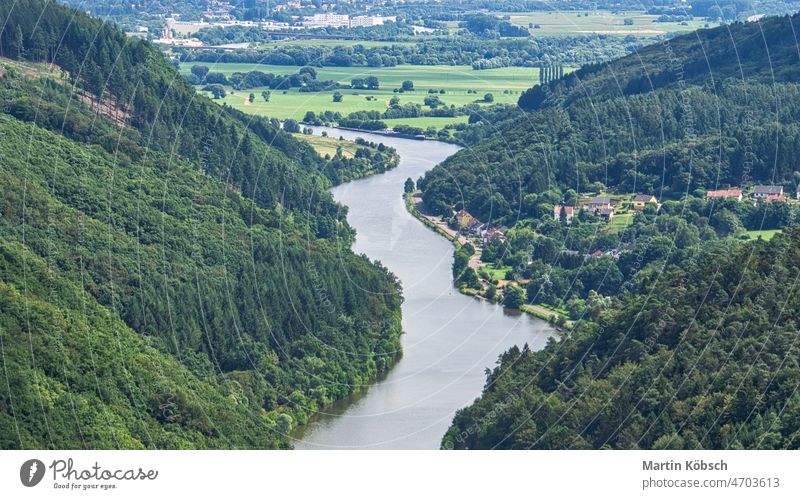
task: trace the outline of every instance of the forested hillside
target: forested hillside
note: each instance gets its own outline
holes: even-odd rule
[[[585,66],[577,71],[543,86],[533,87],[521,96],[519,104],[522,109],[531,110],[557,105],[564,106],[583,98],[602,100],[611,97],[628,96],[674,86],[717,84],[729,79],[763,83],[796,82],[800,79],[800,68],[798,64],[797,29],[800,25],[800,16],[770,17],[755,23],[737,23],[712,29],[705,29],[644,47],[635,54],[604,63]]]
[[[601,314],[597,320],[573,331],[568,339],[538,352],[514,349],[506,353],[489,376],[482,397],[458,414],[443,441],[443,448],[512,448],[519,449],[654,448],[771,449],[800,447],[800,314],[800,291],[797,286],[800,258],[800,230],[796,229],[771,241],[746,244],[716,244],[678,265],[644,270],[630,285],[619,306]]]
[[[727,26],[681,36],[603,65],[587,67],[523,94],[519,110],[506,116],[473,117],[470,136],[479,141],[435,168],[418,183],[428,207],[448,220],[459,209],[495,226],[506,225],[504,237],[483,244],[481,262],[503,271],[506,280],[516,280],[516,308],[547,306],[573,321],[561,340],[538,352],[514,349],[506,353],[487,381],[482,397],[458,414],[442,445],[449,448],[800,448],[800,358],[798,354],[797,277],[800,207],[794,198],[800,175],[800,54],[794,34],[800,27],[800,15]],[[756,185],[783,194],[758,198]],[[498,280],[488,289],[494,297],[501,292]],[[708,190],[733,188],[710,196]]]
[[[387,270],[348,250],[354,234],[345,222],[345,212],[325,190],[343,172],[333,172],[314,151],[264,120],[251,120],[196,94],[154,48],[143,42],[129,39],[112,27],[48,1],[0,2],[0,136],[0,214],[0,244],[2,248],[0,328],[5,371],[17,379],[0,389],[0,437],[3,448],[287,447],[288,432],[318,408],[344,396],[388,368],[399,354],[400,285]]]
[[[796,173],[800,168],[798,85],[800,58],[793,32],[800,29],[800,16],[767,19],[759,23],[736,24],[685,35],[643,49],[638,53],[603,65],[587,67],[544,86],[537,85],[520,98],[520,107],[529,112],[515,113],[507,120],[493,120],[491,137],[453,157],[427,174],[421,184],[426,202],[435,212],[444,213],[452,206],[463,207],[482,219],[508,224],[527,215],[532,206],[524,196],[546,192],[590,191],[597,182],[614,191],[649,193],[675,200],[700,190],[759,183],[780,184],[793,192],[800,178]]]

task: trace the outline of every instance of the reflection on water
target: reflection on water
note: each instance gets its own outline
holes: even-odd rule
[[[341,185],[332,190],[334,197],[349,208],[348,220],[358,233],[353,250],[381,262],[400,279],[403,285],[403,357],[383,379],[326,409],[295,435],[295,448],[302,449],[346,448],[436,449],[456,410],[470,403],[479,395],[485,380],[485,369],[493,367],[499,354],[513,345],[529,344],[532,349],[542,349],[553,330],[547,323],[527,315],[505,311],[501,307],[459,294],[452,284],[451,271],[453,248],[448,241],[427,228],[406,212],[402,199],[403,183],[407,177],[416,178],[458,150],[455,146],[438,142],[408,140],[340,130],[328,129],[330,136],[352,139],[358,136],[396,148],[401,156],[400,166],[390,172]]]

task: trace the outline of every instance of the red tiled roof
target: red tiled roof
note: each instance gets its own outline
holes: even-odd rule
[[[729,189],[725,190],[708,191],[706,196],[709,198],[726,198],[733,197],[738,198],[742,193],[740,189]]]

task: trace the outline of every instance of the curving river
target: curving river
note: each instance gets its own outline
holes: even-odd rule
[[[453,248],[450,242],[423,225],[406,211],[402,197],[405,178],[416,179],[458,150],[456,146],[440,142],[412,140],[365,133],[318,127],[315,133],[326,130],[331,137],[343,136],[350,140],[360,137],[394,147],[401,157],[400,165],[390,172],[343,184],[331,190],[337,201],[349,207],[348,220],[358,233],[353,250],[380,261],[401,280],[405,299],[402,308],[404,334],[402,338],[403,356],[385,378],[314,416],[295,436],[295,448],[303,449],[437,449],[457,409],[470,404],[480,393],[485,380],[485,369],[494,366],[498,355],[514,345],[530,344],[531,349],[542,349],[553,330],[546,322],[523,314],[510,314],[501,307],[460,294],[453,286],[451,272]]]

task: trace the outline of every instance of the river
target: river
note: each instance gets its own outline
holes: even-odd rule
[[[498,355],[514,345],[528,344],[533,349],[542,349],[554,330],[544,321],[523,314],[506,312],[502,307],[460,294],[453,286],[451,272],[453,248],[450,242],[425,226],[406,211],[402,197],[404,181],[409,177],[416,179],[459,149],[455,145],[434,141],[420,141],[336,129],[316,128],[315,133],[326,130],[331,137],[361,138],[395,147],[401,158],[399,166],[390,172],[343,184],[330,190],[336,200],[349,207],[348,221],[358,231],[353,251],[380,261],[401,280],[405,300],[402,307],[403,357],[383,379],[314,416],[295,436],[294,446],[298,449],[437,449],[457,409],[470,404],[480,393],[485,380],[485,369],[495,366]]]

